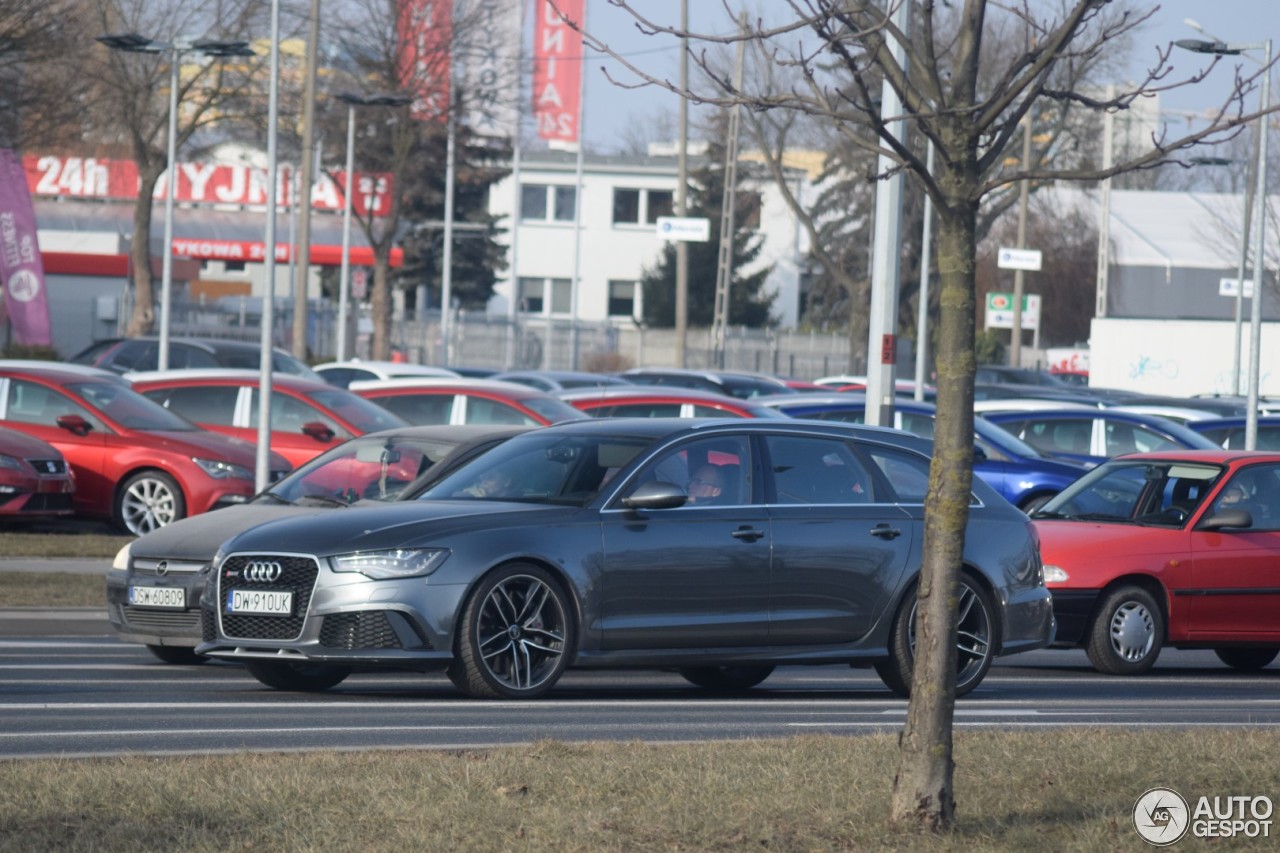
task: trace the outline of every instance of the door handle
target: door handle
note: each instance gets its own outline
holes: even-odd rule
[[[765,536],[765,532],[754,528],[744,526],[739,528],[731,533],[731,537],[749,542],[753,542]]]
[[[886,523],[882,523],[872,527],[870,534],[879,538],[891,540],[896,538],[901,535],[901,529],[891,527]]]

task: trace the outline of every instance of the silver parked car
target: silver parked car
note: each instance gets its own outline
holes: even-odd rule
[[[889,429],[775,420],[602,419],[559,424],[516,437],[435,483],[414,502],[285,520],[244,532],[223,544],[202,601],[203,654],[243,662],[259,682],[283,690],[317,690],[332,687],[360,668],[445,670],[458,688],[475,697],[525,699],[545,694],[569,666],[672,668],[696,685],[721,689],[754,687],[782,663],[872,666],[899,695],[908,691],[913,657],[915,590],[921,555],[930,443]],[[958,693],[979,685],[995,656],[1044,647],[1053,637],[1053,616],[1034,535],[1026,516],[976,479],[959,598]]]

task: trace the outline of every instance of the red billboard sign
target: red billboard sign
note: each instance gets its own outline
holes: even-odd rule
[[[581,75],[584,57],[581,34],[566,22],[565,18],[581,25],[584,19],[584,0],[535,0],[533,83],[533,110],[540,139],[575,142],[579,139]]]
[[[29,155],[22,158],[30,194],[39,197],[68,197],[107,200],[132,200],[137,198],[139,183],[137,167],[132,161],[45,155]],[[178,163],[174,199],[182,203],[262,206],[266,205],[268,172],[264,169],[203,163]],[[353,210],[359,215],[386,216],[390,209],[392,184],[390,173],[357,173],[354,177]],[[332,175],[321,173],[312,185],[311,206],[313,210],[340,212],[344,209],[345,172]],[[277,196],[282,209],[295,192],[292,170],[279,170]],[[163,201],[168,191],[166,174],[157,184],[153,198]]]
[[[414,119],[443,121],[448,115],[452,69],[452,0],[399,0],[397,4],[397,24],[398,46],[397,66],[398,82],[402,90],[413,95],[410,112]]]

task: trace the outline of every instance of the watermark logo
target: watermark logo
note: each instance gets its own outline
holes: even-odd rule
[[[1152,788],[1140,796],[1133,808],[1133,822],[1136,830],[1145,841],[1156,846],[1165,846],[1177,843],[1186,833],[1190,825],[1188,803],[1179,793],[1167,788]]]
[[[1167,846],[1175,843],[1189,833],[1193,838],[1270,838],[1274,807],[1268,796],[1233,795],[1197,797],[1194,807],[1175,790],[1160,787],[1148,790],[1134,803],[1133,822],[1136,830],[1144,840],[1155,846]]]

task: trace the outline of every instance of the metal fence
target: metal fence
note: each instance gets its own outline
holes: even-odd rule
[[[459,310],[450,318],[448,346],[443,340],[440,311],[428,311],[418,317],[393,319],[391,346],[411,363],[450,364],[503,369],[587,370],[612,372],[636,366],[675,365],[677,352],[675,330],[644,328],[628,323],[573,322],[521,315],[515,319]],[[865,373],[865,351],[850,356],[850,341],[843,335],[796,331],[732,328],[727,331],[723,357],[714,349],[710,328],[690,328],[686,334],[685,365],[690,368],[712,368],[780,374],[806,380],[839,373]],[[217,337],[256,341],[261,339],[261,299],[221,299],[217,304],[173,303],[170,330],[173,336]],[[314,362],[328,360],[337,356],[336,307],[326,304],[309,306],[307,351]],[[350,315],[348,335],[351,356],[370,358],[371,323],[367,316]],[[277,346],[292,349],[293,302],[280,300],[273,311],[273,339]],[[120,335],[129,315],[128,306],[120,306]]]

